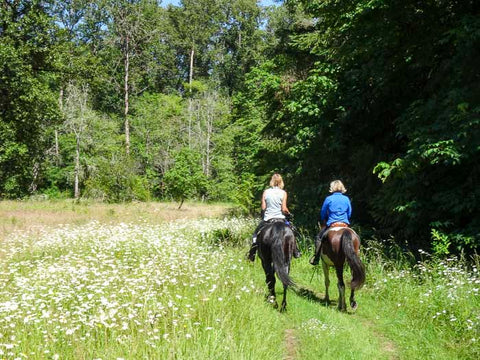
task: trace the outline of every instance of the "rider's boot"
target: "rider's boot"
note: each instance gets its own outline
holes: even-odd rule
[[[301,252],[299,250],[297,242],[295,240],[295,248],[293,253],[293,257],[296,258],[302,257],[301,256]]]
[[[319,245],[315,252],[314,256],[313,256],[309,259],[309,263],[314,266],[318,265],[321,254],[321,247],[322,245],[321,240],[319,244]]]
[[[314,256],[313,256],[309,259],[309,263],[314,266],[318,265],[321,256],[321,252],[323,237],[326,231],[326,227],[322,227],[322,228],[317,236],[316,235],[315,242],[315,251]]]
[[[319,257],[316,255],[312,256],[309,260],[309,263],[314,266],[318,265],[319,261]]]
[[[256,261],[255,260],[255,257],[257,249],[258,249],[258,245],[256,241],[256,236],[255,236],[251,245],[251,247],[247,255],[247,259],[252,262]]]

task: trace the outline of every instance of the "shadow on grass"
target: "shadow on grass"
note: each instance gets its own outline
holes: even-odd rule
[[[332,306],[336,306],[337,302],[331,299],[329,303],[323,298],[322,298],[316,294],[313,290],[309,289],[308,288],[299,286],[299,287],[294,288],[292,289],[297,295],[302,297],[308,300],[316,302],[325,306],[331,307]]]
[[[297,295],[302,297],[306,299],[320,304],[328,308],[337,310],[338,302],[338,300],[334,300],[330,299],[329,303],[323,298],[319,297],[315,292],[310,289],[303,287],[298,287],[292,289]],[[347,311],[343,312],[344,314],[349,315],[354,315],[356,311],[356,309],[354,309],[348,308]]]

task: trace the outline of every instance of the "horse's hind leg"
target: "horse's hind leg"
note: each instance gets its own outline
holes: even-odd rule
[[[287,301],[287,293],[288,285],[285,285],[284,283],[283,287],[284,289],[282,302],[280,312],[286,311]],[[285,271],[288,275],[290,272],[290,264],[289,261],[287,265],[285,265]],[[291,249],[291,252],[293,252],[293,249]]]
[[[325,292],[325,296],[324,300],[327,305],[329,305],[330,301],[329,296],[329,287],[330,283],[329,276],[329,269],[328,265],[324,262],[322,260],[322,265],[324,274]]]
[[[352,288],[350,296],[350,305],[353,310],[356,310],[357,306],[358,306],[355,300],[354,295],[354,291]]]
[[[336,271],[338,282],[339,299],[338,304],[338,308],[339,310],[344,312],[346,311],[345,290],[345,286],[343,278],[343,264],[342,266],[338,266],[336,267]]]
[[[262,261],[262,265],[266,276],[266,283],[269,291],[268,300],[269,302],[273,304],[275,308],[278,307],[276,300],[275,285],[276,281],[273,267],[271,263],[266,261]]]

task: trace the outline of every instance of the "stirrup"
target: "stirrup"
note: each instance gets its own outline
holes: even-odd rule
[[[315,255],[313,256],[309,259],[309,263],[314,266],[318,265],[319,261],[319,260],[315,258]]]

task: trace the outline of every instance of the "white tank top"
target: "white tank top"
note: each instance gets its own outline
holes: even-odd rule
[[[265,197],[266,207],[264,215],[264,222],[274,218],[285,218],[281,211],[282,207],[281,207],[283,199],[285,195],[285,191],[277,187],[273,187],[265,190]]]

